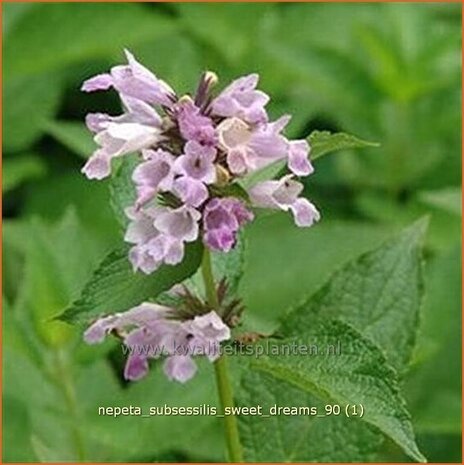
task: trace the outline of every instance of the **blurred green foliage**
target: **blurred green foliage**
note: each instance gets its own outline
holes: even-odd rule
[[[167,382],[156,367],[147,380],[130,386],[121,381],[121,363],[116,345],[87,348],[81,343],[79,329],[49,320],[73,300],[101,257],[121,241],[120,229],[109,205],[108,184],[87,182],[79,172],[84,157],[90,155],[93,144],[82,123],[86,111],[119,112],[117,97],[110,93],[83,95],[78,91],[82,80],[122,61],[122,47],[128,47],[141,61],[183,93],[194,86],[202,69],[216,70],[222,82],[253,70],[261,74],[261,87],[272,95],[271,114],[294,113],[289,135],[305,137],[313,130],[345,131],[382,145],[353,152],[345,151],[316,162],[316,173],[307,180],[306,191],[322,211],[322,223],[309,230],[297,230],[283,213],[261,217],[247,229],[248,259],[240,291],[248,310],[245,324],[254,329],[270,332],[285,310],[303,300],[348,260],[376,246],[393,231],[425,214],[431,215],[426,244],[426,292],[420,335],[412,366],[404,382],[420,449],[430,461],[460,461],[461,441],[460,277],[461,193],[461,10],[458,4],[252,4],[143,4],[113,3],[38,4],[3,3],[4,64],[3,103],[3,265],[4,461],[209,461],[224,460],[219,426],[213,418],[98,418],[96,411],[100,405],[192,405],[215,402],[214,385],[206,363],[195,380],[184,387]],[[387,446],[383,459],[404,462],[405,457]]]

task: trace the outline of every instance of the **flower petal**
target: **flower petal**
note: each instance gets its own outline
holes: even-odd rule
[[[164,364],[164,371],[167,377],[171,380],[175,380],[184,383],[191,379],[195,375],[197,368],[195,363],[192,358],[188,355],[175,355],[167,358]]]
[[[309,160],[309,154],[310,148],[308,143],[304,140],[298,140],[289,142],[288,159],[288,167],[295,175],[300,176],[306,176],[312,173],[314,170]]]

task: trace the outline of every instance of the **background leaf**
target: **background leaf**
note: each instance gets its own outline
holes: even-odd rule
[[[7,192],[14,189],[25,181],[43,176],[46,172],[46,167],[42,160],[38,156],[31,154],[25,154],[27,155],[16,156],[15,158],[4,160],[2,168],[3,168],[2,175],[2,191]]]
[[[352,135],[344,133],[331,133],[328,131],[314,131],[308,136],[308,141],[311,147],[310,159],[314,160],[331,152],[342,150],[358,148],[373,147],[378,146],[379,144],[362,140]]]
[[[56,121],[50,121],[45,126],[46,132],[53,136],[56,140],[75,153],[86,159],[91,155],[96,148],[96,144],[93,142],[91,134],[84,124],[80,122]]]

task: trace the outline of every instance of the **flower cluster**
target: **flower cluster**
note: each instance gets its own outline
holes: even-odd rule
[[[128,311],[100,318],[88,328],[84,335],[85,341],[90,344],[101,343],[107,334],[116,333],[122,340],[129,352],[124,372],[125,378],[129,380],[139,380],[148,373],[148,360],[165,357],[164,371],[168,378],[184,383],[193,377],[196,371],[196,365],[192,357],[199,355],[207,356],[210,361],[214,361],[219,355],[219,344],[230,338],[230,330],[214,311],[184,321],[174,320],[175,310],[167,307],[151,303],[144,303]]]
[[[124,239],[132,245],[129,258],[135,270],[152,274],[161,264],[176,264],[183,260],[185,242],[193,242],[200,236],[207,247],[213,250],[227,252],[235,245],[238,230],[253,219],[252,207],[281,209],[292,213],[298,226],[309,226],[319,219],[319,213],[309,201],[300,195],[304,186],[294,178],[311,174],[313,170],[308,157],[310,148],[305,140],[290,141],[282,133],[291,117],[285,116],[273,122],[269,121],[266,106],[269,101],[268,95],[257,89],[258,75],[252,74],[235,80],[214,98],[211,92],[218,78],[211,72],[204,73],[194,95],[178,97],[171,87],[138,62],[130,52],[126,51],[128,65],[114,66],[109,73],[98,75],[84,82],[82,90],[89,92],[113,88],[119,93],[125,113],[116,117],[97,112],[87,115],[86,123],[99,147],[84,166],[83,171],[90,179],[103,179],[111,174],[111,159],[135,152],[140,153],[140,161],[132,175],[137,197],[134,205],[127,208],[126,213],[130,222]],[[291,173],[278,180],[270,180],[259,183],[248,189],[245,196],[235,197],[227,187],[238,183],[242,177],[278,160],[285,160]]]
[[[150,274],[164,264],[175,265],[183,261],[185,244],[201,239],[208,248],[215,251],[228,252],[235,246],[239,230],[254,217],[250,207],[278,209],[292,212],[297,226],[310,226],[319,219],[319,212],[301,193],[304,186],[294,178],[306,176],[314,172],[308,158],[310,147],[305,140],[290,141],[283,134],[289,115],[270,123],[266,109],[269,97],[257,88],[258,75],[253,74],[237,79],[215,97],[211,94],[217,79],[213,73],[204,73],[193,96],[178,97],[172,88],[139,63],[127,50],[127,65],[113,67],[109,73],[98,75],[84,82],[81,90],[90,92],[114,88],[119,94],[124,110],[119,116],[97,113],[87,114],[86,122],[98,147],[82,169],[87,178],[100,180],[111,175],[112,159],[138,152],[138,162],[132,173],[136,199],[125,211],[129,221],[124,240],[131,244],[129,259],[134,269]],[[129,350],[125,371],[125,379],[138,380],[147,373],[149,359],[165,357],[164,370],[169,379],[185,382],[195,374],[196,366],[192,356],[203,355],[214,361],[219,355],[220,342],[230,339],[230,329],[241,310],[240,300],[225,301],[226,285],[223,281],[217,288],[220,316],[206,303],[186,290],[176,310],[153,303],[144,303],[123,313],[103,317],[94,322],[84,334],[87,343],[100,343],[109,332],[118,335]],[[242,178],[279,160],[285,160],[291,173],[279,179],[260,182],[245,190],[240,183]]]

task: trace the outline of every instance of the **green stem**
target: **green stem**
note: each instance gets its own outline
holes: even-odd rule
[[[230,381],[226,356],[223,355],[214,363],[217,387],[222,411],[224,413],[226,407],[230,408],[234,408],[234,402],[232,386]],[[235,415],[231,414],[224,416],[225,435],[230,462],[243,462],[242,449],[239,437],[237,421]],[[215,310],[219,310],[219,304],[212,270],[211,259],[209,250],[205,248],[202,264],[202,274],[205,287],[206,297],[209,304]]]

